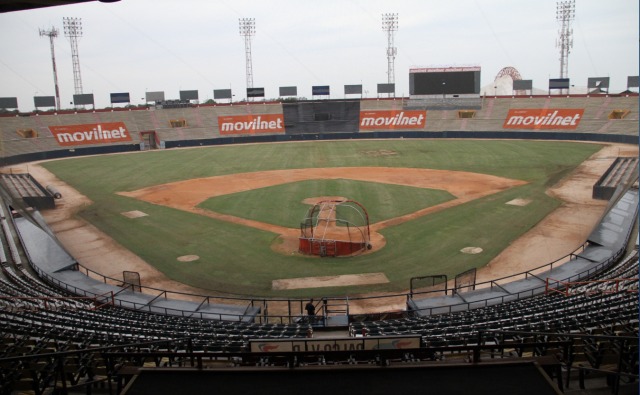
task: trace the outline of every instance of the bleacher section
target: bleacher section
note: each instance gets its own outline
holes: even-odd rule
[[[308,337],[309,325],[291,324],[260,324],[198,319],[171,315],[161,315],[104,304],[99,298],[71,298],[65,293],[39,282],[37,286],[18,277],[5,263],[0,281],[0,323],[4,329],[0,342],[0,383],[4,392],[59,388],[63,385],[88,391],[109,385],[118,386],[118,394],[129,377],[144,373],[145,369],[164,369],[162,374],[171,376],[177,366],[184,372],[186,367],[205,375],[202,370],[228,368],[241,375],[243,366],[272,370],[281,367],[291,370],[330,366],[337,370],[355,367],[394,369],[436,369],[420,372],[422,378],[441,370],[443,366],[456,367],[460,375],[472,360],[477,367],[491,362],[516,363],[520,360],[546,365],[561,389],[566,384],[608,372],[611,383],[618,385],[637,378],[638,360],[638,257],[637,252],[593,277],[591,282],[574,290],[570,296],[554,293],[468,311],[425,317],[350,323],[350,333],[355,337],[364,335],[374,341],[379,336],[400,340],[406,335],[422,337],[420,349],[357,351],[323,351],[291,353],[248,352],[247,342],[263,339],[267,345],[273,339],[302,339]],[[596,280],[625,278],[614,293]],[[513,388],[514,383],[496,376],[499,385],[475,381],[475,385],[495,389],[507,384]],[[323,339],[326,344],[339,340]],[[64,375],[57,369],[65,365]],[[450,389],[442,384],[444,394]],[[184,388],[194,388],[184,382]]]
[[[580,290],[574,290],[572,295],[568,296],[558,293],[543,293],[537,296],[475,309],[444,314],[371,322],[354,322],[350,324],[350,331],[354,336],[364,334],[369,336],[415,334],[420,334],[428,345],[458,345],[476,342],[478,330],[496,330],[534,332],[599,333],[614,332],[626,327],[629,332],[637,331],[638,316],[637,311],[638,268],[637,263],[638,256],[637,252],[601,274],[591,277]],[[627,279],[617,292],[606,292],[612,285],[608,284],[603,287],[597,280],[612,278]]]
[[[180,108],[184,108],[192,106],[191,102],[187,100],[165,100],[163,101],[155,102],[155,108],[158,109]]]
[[[428,316],[445,312],[457,312],[471,309],[475,307],[502,303],[541,294],[548,291],[548,287],[556,287],[555,283],[550,284],[549,279],[572,281],[578,281],[591,276],[609,265],[611,261],[616,261],[624,250],[637,215],[638,205],[638,190],[630,190],[616,202],[609,212],[605,214],[600,223],[594,230],[585,244],[569,255],[569,260],[561,265],[545,265],[527,272],[518,279],[511,278],[495,280],[476,285],[475,290],[463,293],[434,297],[430,293],[413,295],[407,302],[408,309],[412,310],[416,316]]]
[[[215,144],[214,140],[221,137],[217,117],[228,116],[271,114],[283,114],[287,136],[323,133],[357,133],[359,129],[359,111],[399,111],[425,107],[404,98],[388,99],[337,100],[305,101],[289,103],[248,103],[228,105],[204,105],[175,108],[117,109],[53,113],[0,117],[0,135],[4,151],[3,160],[9,164],[8,157],[40,153],[39,157],[28,160],[92,153],[91,149],[99,153],[136,150],[141,141],[139,132],[155,130],[161,142],[168,142],[171,147]],[[427,110],[426,125],[421,131],[438,133],[445,136],[447,132],[489,132],[493,135],[504,132],[505,136],[517,129],[504,129],[505,119],[510,109],[537,109],[558,108],[583,109],[584,113],[577,128],[570,132],[611,136],[636,136],[638,128],[638,95],[624,96],[592,95],[582,96],[482,97],[474,118],[460,118],[458,112],[460,105],[454,109],[431,108]],[[110,122],[123,122],[132,136],[131,143],[107,143],[87,145],[76,149],[60,146],[49,130],[49,126],[96,124]],[[621,110],[628,114],[621,119],[608,119],[613,110]],[[23,137],[17,131],[33,129],[35,137]],[[171,127],[171,120],[184,120],[184,127]]]
[[[113,285],[90,277],[79,271],[75,261],[56,240],[34,223],[43,222],[22,217],[15,219],[15,226],[30,261],[40,277],[51,283],[56,284],[61,288],[84,297],[98,298],[104,295],[112,295],[110,303],[114,304],[120,307],[171,315],[185,316],[228,321],[252,322],[256,315],[260,313],[260,308],[249,305],[234,305],[210,302],[205,296],[201,302],[168,299],[164,291],[159,291],[155,294],[137,292],[130,287]],[[38,216],[37,212],[32,216]]]
[[[408,110],[442,110],[477,109],[482,109],[482,97],[467,97],[463,98],[447,97],[413,97],[407,101],[404,108]]]

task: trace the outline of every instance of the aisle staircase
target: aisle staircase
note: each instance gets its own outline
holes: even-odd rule
[[[336,298],[334,299],[330,298],[324,299],[323,314],[324,312],[326,327],[337,327],[348,326],[349,307],[349,303],[348,296],[344,298]]]

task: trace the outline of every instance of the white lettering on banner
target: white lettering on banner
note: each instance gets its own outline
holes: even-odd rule
[[[128,139],[127,130],[123,127],[119,127],[118,129],[108,130],[103,130],[101,125],[96,126],[98,127],[89,131],[67,132],[60,132],[55,135],[59,143],[77,142],[92,141],[90,142],[104,141],[112,139]]]
[[[392,126],[415,125],[420,125],[424,119],[424,115],[422,114],[415,116],[405,116],[405,112],[401,112],[391,117],[380,116],[376,117],[362,117],[360,126]]]
[[[336,344],[316,344],[309,342],[307,345],[307,350],[316,352],[319,351],[345,351],[364,350],[364,345],[360,343],[356,342],[352,342],[340,344],[334,343]]]
[[[558,111],[554,111],[553,113],[540,116],[531,116],[533,115],[525,116],[512,115],[507,119],[506,125],[525,125],[544,126],[555,125],[570,126],[577,125],[581,117],[581,114],[576,114],[572,116],[559,116]]]
[[[224,132],[237,131],[264,130],[279,130],[283,128],[282,121],[281,117],[275,120],[267,121],[263,121],[261,116],[257,116],[256,118],[251,121],[227,122],[223,122],[221,126],[220,125],[220,130]]]

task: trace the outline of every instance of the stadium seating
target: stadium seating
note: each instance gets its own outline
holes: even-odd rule
[[[291,324],[230,322],[157,314],[101,304],[96,298],[73,298],[66,292],[42,282],[31,274],[25,267],[4,255],[0,280],[0,323],[5,330],[0,342],[0,376],[4,387],[16,390],[44,384],[57,373],[53,359],[34,363],[15,358],[21,355],[65,355],[69,378],[66,384],[75,385],[108,381],[107,361],[80,355],[86,348],[119,347],[124,351],[136,343],[149,352],[164,351],[176,356],[167,360],[168,366],[186,363],[179,355],[195,353],[244,363],[249,341],[259,339],[285,339],[306,338],[311,328],[308,324]],[[549,355],[555,348],[538,348],[527,345],[540,342],[540,334],[547,334],[544,341],[549,342],[553,336],[574,336],[571,353],[562,356],[568,381],[576,371],[581,382],[597,373],[613,369],[624,379],[633,379],[637,366],[637,344],[626,339],[638,336],[638,250],[624,259],[591,277],[587,283],[575,284],[564,293],[558,291],[476,309],[424,317],[418,316],[398,319],[352,322],[349,326],[349,335],[353,337],[397,336],[420,335],[425,350],[436,350],[424,355],[407,356],[400,359],[441,361],[448,359],[472,358],[469,347],[483,346],[485,355],[502,358],[521,357],[528,355]],[[330,363],[346,364],[358,363],[358,357],[351,356]],[[278,364],[277,359],[262,357],[257,364],[269,365]],[[305,358],[303,364],[317,363],[317,357]],[[606,336],[624,339],[624,345],[610,340]],[[319,363],[326,364],[330,356],[324,356]],[[617,371],[619,364],[624,364],[622,371]],[[3,226],[3,233],[11,230]]]
[[[210,144],[210,139],[219,138],[218,117],[228,115],[259,114],[285,114],[286,134],[358,132],[359,110],[396,110],[411,109],[410,100],[403,98],[303,102],[293,103],[249,103],[211,106],[205,105],[174,108],[111,109],[91,111],[67,111],[26,116],[0,116],[0,135],[6,157],[28,154],[56,151],[61,155],[65,149],[58,144],[47,127],[52,126],[88,124],[107,122],[124,122],[132,136],[132,144],[140,144],[139,131],[156,130],[160,141],[171,142],[177,146],[188,146]],[[514,108],[584,108],[584,116],[575,132],[616,136],[637,134],[638,111],[638,95],[620,96],[597,95],[592,97],[584,96],[484,97],[480,99],[480,104],[473,118],[459,119],[458,112],[459,106],[451,109],[429,108],[424,131],[431,132],[454,131],[481,132],[509,132],[503,126],[508,110]],[[626,116],[622,119],[609,119],[609,114],[615,110],[625,110]],[[22,137],[17,130],[33,130],[36,134],[32,137]],[[185,127],[171,127],[171,120],[184,120]],[[316,121],[315,116],[329,115],[331,119]],[[103,146],[115,145],[119,143],[107,143]]]
[[[115,305],[95,295],[80,297],[38,277],[27,263],[25,249],[7,213],[1,213],[0,284],[0,393],[61,391],[62,386],[90,391],[95,385],[122,385],[128,366],[183,367],[210,364],[265,366],[378,365],[453,361],[467,363],[483,358],[494,359],[559,356],[566,382],[577,379],[582,387],[587,379],[600,375],[616,378],[611,387],[616,389],[619,383],[638,379],[638,251],[634,250],[624,258],[578,282],[567,282],[532,296],[443,314],[421,315],[406,311],[403,318],[384,319],[352,318],[344,334],[351,339],[418,335],[421,340],[421,349],[386,357],[382,354],[354,353],[340,354],[316,353],[300,354],[299,358],[287,354],[253,355],[249,352],[251,341],[261,340],[306,339],[317,327],[304,322],[270,320],[260,316],[248,321],[229,321],[199,318],[188,314],[161,314],[135,306]],[[0,118],[0,130],[8,156],[60,150],[46,126],[103,122],[125,122],[132,131],[155,130],[163,141],[201,140],[218,137],[217,116],[249,113],[283,113],[282,104],[251,105],[95,112]],[[584,107],[586,116],[577,131],[586,133],[637,134],[637,98],[582,97],[553,100],[553,107]],[[430,110],[427,130],[499,131],[509,108],[540,108],[549,106],[549,98],[492,98],[486,100],[473,119],[459,119],[453,110]],[[362,100],[360,110],[406,109],[404,100]],[[631,110],[624,119],[609,120],[608,114],[619,107]],[[357,119],[357,111],[348,106],[339,109],[340,118]],[[14,130],[28,127],[38,132],[38,137],[21,138]],[[300,114],[301,122],[315,123],[310,117],[324,110],[319,107]],[[170,128],[170,119],[185,119],[186,127]],[[571,345],[563,349],[560,342]]]

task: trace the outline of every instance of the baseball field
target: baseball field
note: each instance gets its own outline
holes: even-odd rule
[[[602,145],[555,141],[397,140],[348,141],[236,145],[86,157],[45,162],[41,165],[91,200],[77,214],[171,279],[200,289],[237,295],[276,297],[329,296],[407,290],[410,277],[440,274],[452,277],[471,268],[482,268],[514,241],[562,204],[545,192],[600,149]],[[359,201],[370,215],[373,250],[351,257],[331,258],[307,257],[296,252],[299,225],[313,199],[336,196]],[[354,275],[376,280],[339,284],[321,282],[328,278],[355,278]],[[306,279],[304,287],[275,287],[284,280]],[[106,273],[110,262],[104,261]]]

